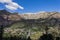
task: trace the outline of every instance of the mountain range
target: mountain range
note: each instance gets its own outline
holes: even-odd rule
[[[21,14],[15,13],[11,13],[5,10],[0,10],[0,24],[4,23],[6,25],[7,23],[7,26],[9,21],[9,25],[10,24],[17,21],[21,21],[30,23],[30,22],[32,23],[35,22],[33,23],[37,22],[35,23],[47,22],[52,25],[55,23],[60,24],[60,12],[40,12],[33,14],[35,13],[29,14],[31,13]]]

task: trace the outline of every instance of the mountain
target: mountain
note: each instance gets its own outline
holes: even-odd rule
[[[7,19],[11,20],[15,20],[28,19],[37,19],[42,18],[46,18],[50,16],[54,18],[60,18],[60,13],[58,12],[43,12],[33,13],[29,13],[21,14],[15,13],[11,13],[5,10],[0,10],[0,17],[1,15],[6,19],[8,15],[9,18]]]
[[[10,35],[15,36],[13,35],[17,36],[14,34],[21,35],[17,33],[21,33],[25,32],[23,33],[27,32],[25,33],[29,32],[30,34],[29,29],[31,32],[32,33],[33,33],[37,31],[39,31],[43,33],[41,34],[45,33],[47,26],[49,28],[48,32],[49,30],[49,34],[50,32],[54,35],[60,33],[60,12],[40,12],[33,14],[35,13],[30,14],[30,13],[21,14],[15,13],[11,13],[5,10],[1,10],[0,13],[1,13],[0,16],[0,25],[4,25],[4,35],[8,34],[9,36],[8,37],[12,36]],[[6,37],[7,37],[7,36],[6,35]]]
[[[46,18],[50,16],[56,18],[60,18],[60,13],[58,12],[44,12],[42,13],[41,11],[40,13],[30,14],[21,14],[20,16],[25,19],[37,19],[42,18]]]
[[[7,24],[8,25],[8,21],[10,25],[12,23],[16,22],[16,21],[23,21],[23,22],[27,22],[27,23],[42,23],[42,22],[48,22],[48,24],[50,24],[53,25],[54,23],[60,24],[60,13],[59,12],[38,12],[38,13],[35,13],[36,14],[32,13],[32,14],[29,13],[30,14],[26,13],[26,14],[11,13],[5,10],[0,10],[0,20],[2,20],[4,23],[6,25]],[[0,22],[2,22],[0,21]],[[3,18],[3,19],[2,18]]]

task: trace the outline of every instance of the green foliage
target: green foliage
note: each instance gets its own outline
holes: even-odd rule
[[[22,37],[26,38],[27,37],[27,33],[30,29],[31,33],[31,36],[30,34],[31,39],[36,40],[34,39],[38,39],[41,35],[44,35],[41,33],[45,33],[45,26],[42,24],[40,24],[40,25],[36,23],[32,23],[32,25],[28,24],[27,24],[24,22],[19,22],[15,23],[9,27],[8,28],[4,28],[4,32],[3,37],[8,37],[6,38],[11,37]],[[59,35],[60,37],[60,30],[58,30],[58,28],[53,27],[49,27],[48,33],[50,33],[55,36],[55,35],[58,36]],[[35,33],[34,34],[34,32],[35,32]]]

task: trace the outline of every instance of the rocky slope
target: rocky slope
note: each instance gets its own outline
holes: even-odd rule
[[[42,13],[30,14],[21,14],[20,16],[25,19],[37,19],[42,18],[46,18],[50,16],[56,18],[60,18],[59,14],[60,16],[60,13],[58,12],[44,12],[46,13]]]
[[[15,20],[28,19],[36,19],[43,18],[44,19],[48,17],[59,18],[60,18],[60,13],[58,12],[43,12],[37,13],[33,14],[35,13],[31,14],[26,13],[28,14],[21,14],[15,13],[11,13],[5,10],[1,10],[0,12],[0,16],[1,16],[5,19],[7,19],[7,15],[8,16],[8,20]]]
[[[24,14],[12,13],[8,12],[5,10],[1,10],[0,13],[0,23],[4,23],[5,25],[8,24],[9,21],[9,25],[10,24],[16,21],[22,21],[23,19],[23,22],[29,22],[27,23],[31,22],[29,23],[36,23],[34,22],[39,23],[44,22],[48,22],[47,25],[48,23],[52,25],[55,23],[60,24],[60,13],[58,12],[43,12],[32,14]]]

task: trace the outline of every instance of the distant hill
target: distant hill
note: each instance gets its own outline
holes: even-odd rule
[[[4,22],[6,25],[6,22],[13,23],[11,22],[20,21],[26,22],[30,23],[28,22],[32,23],[35,22],[33,23],[37,22],[35,23],[47,22],[52,25],[53,24],[55,23],[60,24],[60,13],[58,12],[43,12],[32,14],[21,14],[15,13],[11,13],[5,10],[0,10],[0,16],[3,17],[5,22]],[[0,19],[1,21],[1,17]],[[2,20],[3,20],[3,19],[2,18]]]
[[[58,18],[60,18],[60,13],[58,12],[44,12],[46,13],[42,13],[30,14],[21,14],[20,16],[25,19],[34,19],[45,18],[49,17],[51,14],[51,17]]]
[[[0,10],[0,17],[1,15],[5,18],[8,16],[10,20],[15,20],[28,19],[34,19],[45,18],[50,17],[48,16],[55,18],[60,18],[60,13],[58,12],[43,12],[32,14],[34,13],[30,14],[26,13],[28,14],[21,14],[15,13],[11,13],[5,10]]]
[[[0,10],[0,15],[4,15],[5,14],[6,15],[11,13],[5,10]]]

